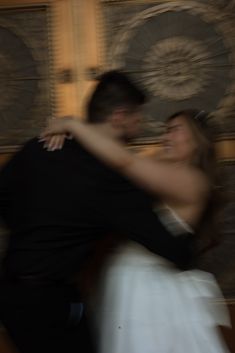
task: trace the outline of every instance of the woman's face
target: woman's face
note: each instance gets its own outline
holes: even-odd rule
[[[163,144],[167,159],[174,161],[183,162],[191,162],[194,158],[197,147],[197,143],[195,137],[191,128],[187,121],[186,117],[184,115],[180,115],[175,118],[171,120],[167,124],[167,130],[163,138]]]

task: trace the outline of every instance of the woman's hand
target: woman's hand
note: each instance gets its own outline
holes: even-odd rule
[[[58,134],[54,135],[50,135],[42,138],[39,138],[39,142],[43,142],[44,143],[43,146],[48,151],[53,151],[57,150],[62,149],[66,138],[68,138],[69,137],[65,134]]]
[[[73,125],[74,119],[69,117],[64,118],[52,119],[49,121],[47,126],[40,135],[39,140],[39,142],[44,142],[44,148],[45,148],[49,151],[53,151],[55,150],[62,149],[63,146],[66,138],[71,139],[72,137],[70,132],[72,131],[71,126]]]

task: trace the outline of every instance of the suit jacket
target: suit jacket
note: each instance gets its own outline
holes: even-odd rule
[[[5,262],[5,272],[11,276],[33,276],[60,280],[69,277],[73,274],[80,271],[86,260],[91,255],[94,245],[106,234],[112,232],[118,232],[143,245],[153,252],[162,256],[175,263],[178,267],[185,268],[191,263],[192,255],[192,238],[189,234],[176,237],[169,233],[152,210],[153,199],[145,192],[134,187],[131,183],[99,161],[73,140],[66,142],[62,150],[51,152],[46,151],[37,139],[32,139],[21,149],[3,169],[0,174],[0,215],[10,230],[10,239]]]

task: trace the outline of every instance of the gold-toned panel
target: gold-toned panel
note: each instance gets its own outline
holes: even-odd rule
[[[219,160],[235,161],[235,139],[231,140],[223,140],[219,141],[216,143],[216,147],[217,155]]]

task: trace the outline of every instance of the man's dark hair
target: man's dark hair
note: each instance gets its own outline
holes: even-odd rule
[[[116,70],[107,72],[100,76],[99,81],[88,103],[87,108],[87,115],[88,121],[93,123],[97,123],[105,121],[112,112],[116,109],[120,107],[124,107],[128,109],[134,109],[139,106],[145,103],[146,98],[144,92],[139,88],[128,78],[126,74]]]

